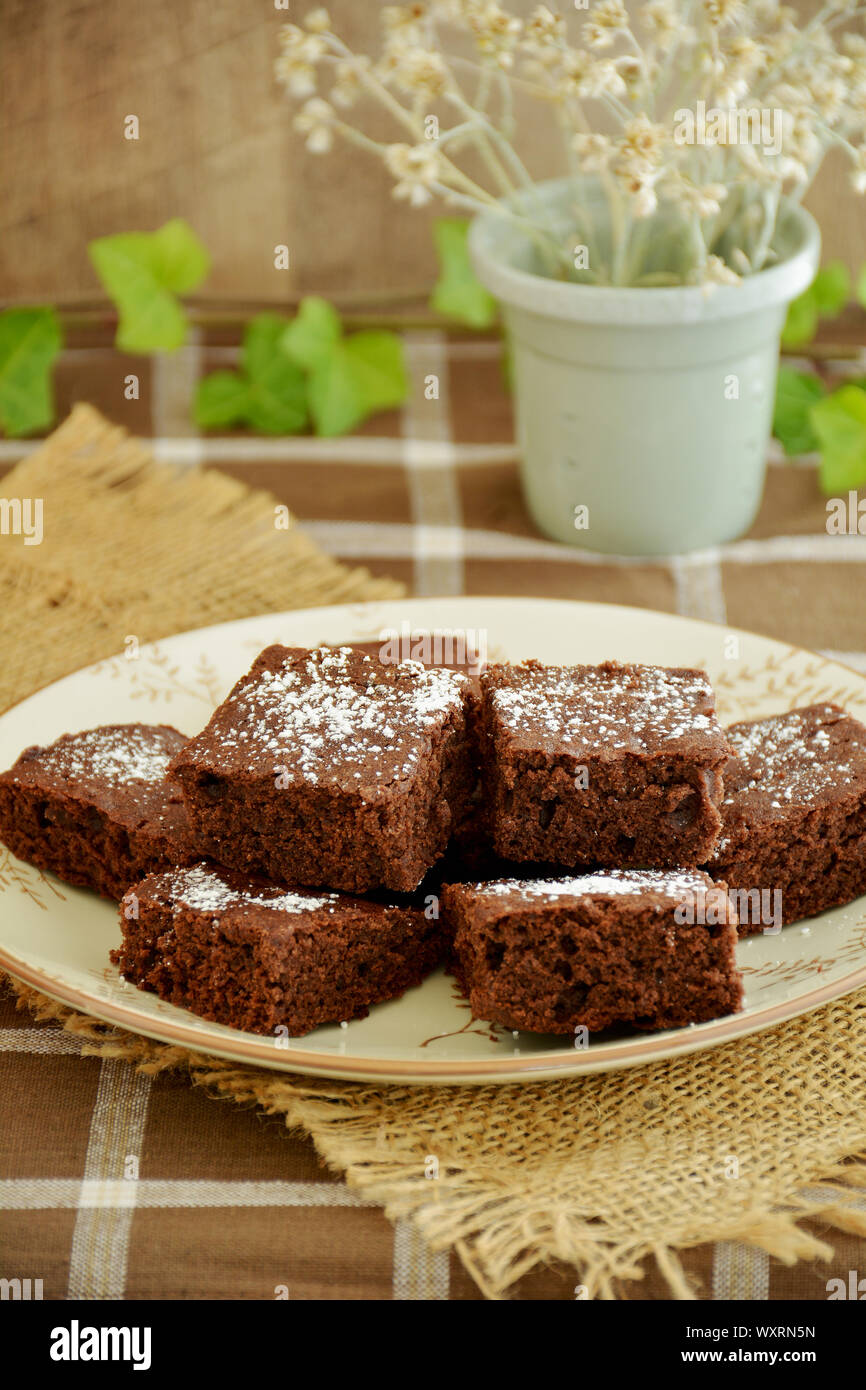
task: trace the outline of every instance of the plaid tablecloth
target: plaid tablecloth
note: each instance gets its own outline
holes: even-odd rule
[[[811,458],[787,463],[773,450],[762,511],[747,538],[709,551],[659,561],[601,559],[545,541],[533,530],[520,497],[511,413],[497,344],[420,331],[405,338],[415,392],[404,411],[378,417],[352,438],[337,440],[198,437],[188,419],[190,395],[201,373],[234,363],[238,354],[228,335],[204,334],[168,360],[125,359],[97,331],[73,339],[58,369],[58,416],[77,400],[88,400],[129,429],[153,439],[159,457],[183,467],[204,464],[224,470],[286,502],[319,545],[335,556],[402,579],[416,595],[497,594],[584,599],[644,606],[751,629],[826,653],[866,672],[866,535],[830,536]],[[429,1252],[408,1223],[392,1224],[320,1165],[310,1143],[257,1111],[216,1102],[175,1075],[141,1076],[124,1062],[81,1057],[79,1040],[15,1010],[10,994],[0,989],[0,1277],[40,1280],[44,1299],[275,1299],[475,1299],[480,1295],[457,1258]],[[832,1232],[833,1264],[802,1263],[790,1268],[757,1251],[726,1242],[684,1253],[684,1265],[701,1299],[825,1299],[827,1278],[866,1268],[866,1241]],[[517,1299],[573,1299],[577,1273],[561,1267],[534,1272],[515,1288]],[[623,1299],[665,1298],[662,1278],[648,1265],[645,1280],[621,1286]],[[0,473],[32,445],[0,440]],[[139,400],[126,400],[123,383],[131,372],[140,378]],[[439,400],[425,399],[424,380],[439,377]],[[828,370],[864,373],[864,364],[850,361]],[[123,1181],[129,1163],[137,1164],[138,1183]]]

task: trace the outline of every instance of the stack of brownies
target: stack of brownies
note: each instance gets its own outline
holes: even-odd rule
[[[599,666],[494,665],[475,678],[449,666],[385,661],[364,647],[301,649],[272,646],[263,651],[199,734],[189,740],[168,726],[107,726],[26,750],[0,781],[0,838],[21,858],[120,902],[123,943],[111,956],[126,980],[206,1018],[245,1030],[298,1037],[321,1025],[364,1016],[372,1005],[403,993],[445,959],[467,994],[476,1017],[512,1028],[559,1035],[622,1026],[656,1030],[709,1020],[739,1009],[743,992],[734,954],[738,933],[765,929],[743,906],[780,893],[786,922],[866,893],[866,728],[831,704],[721,729],[710,684],[702,671],[609,663]]]

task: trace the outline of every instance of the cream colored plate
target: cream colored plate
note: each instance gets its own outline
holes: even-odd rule
[[[606,1035],[583,1050],[564,1045],[563,1039],[511,1032],[473,1020],[450,978],[439,972],[397,1001],[374,1007],[367,1019],[320,1029],[290,1045],[212,1024],[122,982],[107,956],[121,935],[113,906],[19,862],[0,846],[0,964],[22,981],[79,1009],[145,1035],[223,1057],[285,1070],[359,1079],[428,1082],[529,1080],[631,1065],[701,1048],[770,1026],[866,983],[866,898],[780,932],[747,939],[738,946],[747,985],[745,1011],[717,1021],[651,1035]],[[569,663],[613,659],[706,668],[715,685],[722,722],[763,715],[820,700],[835,700],[866,720],[866,677],[814,654],[754,635],[645,610],[559,601],[465,598],[342,606],[259,617],[186,633],[142,649],[137,658],[117,657],[73,674],[29,698],[0,718],[0,766],[8,767],[25,746],[106,722],[169,722],[191,736],[262,648],[273,641],[302,646],[378,638],[384,628],[484,630],[491,657]]]

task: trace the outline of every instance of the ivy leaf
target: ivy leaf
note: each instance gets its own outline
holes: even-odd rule
[[[781,336],[782,346],[789,348],[795,348],[807,344],[814,336],[818,323],[818,309],[811,286],[789,304],[787,313]]]
[[[862,307],[866,308],[866,263],[861,268],[859,273],[854,292],[856,300]]]
[[[818,271],[812,286],[815,300],[819,314],[824,317],[833,317],[839,314],[849,301],[851,290],[851,275],[845,263],[839,260],[830,262]]]
[[[104,287],[117,308],[119,318],[116,344],[121,350],[136,353],[173,350],[182,345],[187,333],[187,315],[175,296],[190,292],[205,278],[210,264],[207,250],[185,220],[173,219],[153,233],[123,233],[94,240],[88,246],[90,258]]]
[[[487,328],[495,322],[497,314],[497,301],[478,280],[471,265],[468,250],[469,223],[464,219],[441,218],[434,221],[434,240],[441,273],[431,297],[431,307],[439,313],[476,328]]]
[[[240,372],[220,371],[210,374],[199,383],[193,409],[193,418],[201,428],[214,429],[246,424],[261,432],[271,434],[296,434],[304,429],[309,419],[304,373],[283,351],[280,344],[286,329],[286,320],[279,315],[264,313],[252,319],[245,330]]]
[[[306,370],[313,370],[322,365],[342,336],[342,327],[339,315],[332,305],[319,297],[309,296],[302,301],[296,316],[284,331],[281,341],[282,348],[295,363]]]
[[[249,393],[249,385],[238,373],[226,370],[217,371],[202,379],[198,384],[193,411],[195,423],[202,429],[224,429],[246,421]]]
[[[866,390],[856,385],[846,385],[811,407],[811,420],[822,450],[820,480],[823,490],[829,494],[857,488],[866,482]]]
[[[818,377],[782,365],[779,369],[773,421],[773,434],[782,444],[787,455],[795,455],[815,451],[818,447],[818,440],[811,422],[810,413],[811,407],[825,395],[825,386]]]
[[[398,406],[405,401],[409,387],[400,339],[395,333],[371,330],[358,333],[338,343],[309,377],[309,404],[318,435],[332,436],[347,433],[370,414]]]
[[[851,291],[851,278],[847,266],[837,259],[821,268],[810,286],[790,304],[782,332],[782,342],[785,347],[794,348],[805,345],[814,337],[820,317],[835,317],[847,304]]]
[[[62,347],[62,332],[56,315],[50,307],[8,309],[0,313],[0,423],[8,437],[19,437],[49,427],[54,417],[52,366]]]
[[[309,416],[306,398],[306,385],[303,373],[281,348],[287,322],[279,315],[264,313],[250,321],[245,332],[242,354],[242,362],[250,387],[246,413],[247,422],[259,431],[274,434],[293,434],[301,432],[306,426]]]

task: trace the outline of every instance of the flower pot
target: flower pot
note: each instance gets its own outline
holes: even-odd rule
[[[522,228],[492,209],[473,221],[469,246],[477,276],[501,302],[511,343],[522,482],[529,510],[542,532],[558,541],[599,552],[644,555],[685,552],[733,539],[749,529],[761,502],[776,383],[780,334],[788,303],[812,282],[819,260],[820,234],[814,219],[797,204],[783,202],[773,245],[778,260],[737,285],[660,288],[611,288],[553,280],[538,273],[535,247]],[[561,228],[573,186],[568,179],[540,185],[534,199]]]

